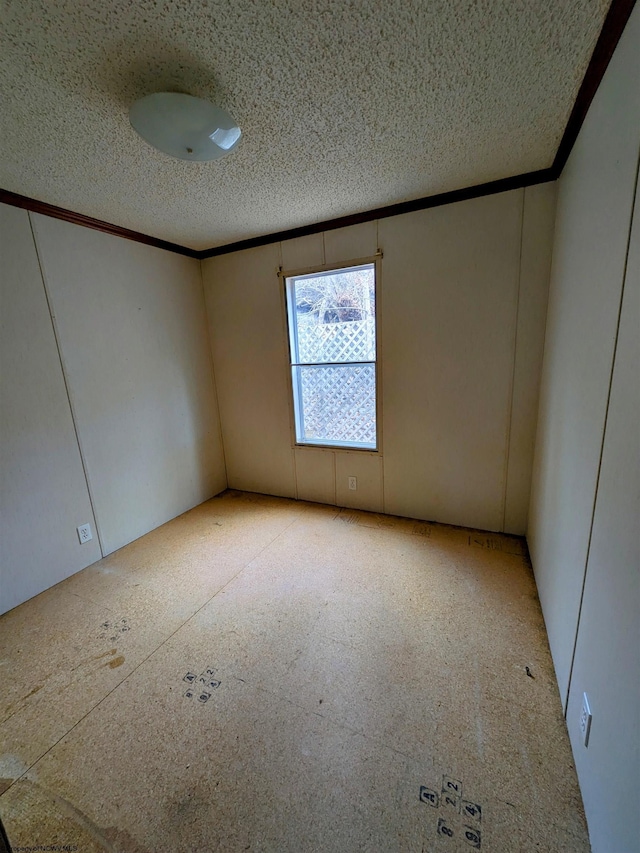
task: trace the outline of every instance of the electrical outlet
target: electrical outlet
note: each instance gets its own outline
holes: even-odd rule
[[[592,716],[588,699],[587,694],[583,692],[583,699],[580,718],[580,730],[585,748],[588,746]]]
[[[349,490],[357,490],[357,478],[354,476],[349,476],[348,479],[348,486]]]
[[[80,544],[84,544],[92,539],[92,534],[90,525],[89,523],[77,527],[77,531]]]

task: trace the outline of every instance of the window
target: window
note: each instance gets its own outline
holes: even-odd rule
[[[297,443],[367,449],[377,449],[376,416],[376,333],[375,310],[375,263],[290,277],[286,281],[296,439]]]

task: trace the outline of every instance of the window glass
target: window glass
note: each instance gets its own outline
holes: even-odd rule
[[[373,263],[362,266],[289,278],[287,282],[287,293],[292,374],[297,442],[304,443],[376,448],[376,371],[375,268]]]

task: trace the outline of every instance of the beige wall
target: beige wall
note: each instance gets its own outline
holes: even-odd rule
[[[214,264],[220,277],[229,286],[212,289],[207,277],[211,268],[210,262],[202,263],[210,322],[212,351],[215,367],[229,487],[286,496],[295,496],[294,464],[290,444],[290,426],[288,416],[288,393],[286,368],[282,369],[286,356],[286,344],[282,334],[282,311],[277,274],[280,258],[279,245],[274,244],[244,252],[221,256]]]
[[[34,214],[34,229],[59,338],[62,358],[105,555],[210,497],[226,487],[199,262],[186,257]]]
[[[82,546],[79,542],[75,527],[85,523],[95,524],[79,452],[52,325],[27,212],[16,208],[0,205],[0,453],[0,614],[99,559],[101,555],[97,537]]]
[[[2,550],[2,610],[8,609],[101,557],[118,548],[227,487],[199,263],[195,260],[56,220],[2,206],[3,278],[2,400],[3,500],[7,508]],[[89,520],[95,534],[91,544],[78,545],[75,527]]]
[[[640,718],[640,670],[639,663],[640,563],[638,523],[640,516],[639,400],[640,258],[640,225],[638,221],[637,173],[640,147],[640,9],[635,9],[592,105],[560,182],[528,542],[563,702],[567,703],[567,719],[594,852],[637,850],[637,793],[640,788],[638,725]],[[582,742],[579,725],[583,693],[588,693],[593,719],[588,748]],[[636,199],[631,241],[634,194]]]
[[[354,226],[210,259],[203,266],[229,481],[233,487],[522,534],[526,523],[553,223],[555,188],[549,184]],[[379,454],[294,447],[289,386],[286,323],[279,266],[289,271],[371,257],[379,248],[383,251],[378,304],[381,359],[382,434]],[[358,476],[358,492],[348,491],[347,477]]]
[[[637,13],[626,31],[599,89],[559,183],[555,237],[528,540],[563,702],[566,698],[591,525],[613,359],[638,160],[640,125],[637,78],[632,45]]]
[[[593,851],[632,850],[638,842],[637,819],[637,797],[640,786],[640,739],[637,732],[640,719],[640,537],[637,530],[640,517],[640,284],[640,199],[636,190],[634,224],[614,366],[584,590],[567,713],[567,718],[591,833]],[[588,749],[583,746],[578,728],[583,692],[589,696],[593,719]]]
[[[511,412],[510,440],[505,499],[505,530],[522,534],[527,529],[531,476],[535,444],[540,384],[547,310],[557,185],[553,183],[529,188],[525,192],[525,201],[521,251],[519,296]]]

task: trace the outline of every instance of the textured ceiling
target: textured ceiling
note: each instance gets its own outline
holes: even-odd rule
[[[204,0],[76,0],[4,0],[0,24],[1,157],[0,187],[197,250],[551,166],[608,7],[608,0]],[[148,147],[128,125],[128,108],[140,95],[163,90],[183,91],[212,100],[231,112],[244,131],[240,146],[224,160],[203,164],[176,161]]]

